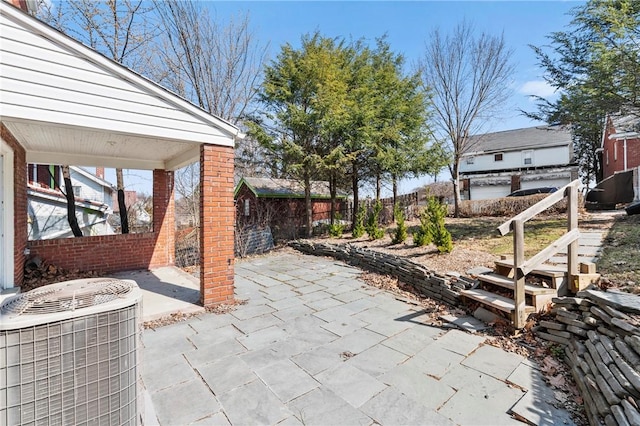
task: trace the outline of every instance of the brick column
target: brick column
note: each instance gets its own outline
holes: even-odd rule
[[[202,144],[200,154],[200,260],[201,302],[204,307],[232,301],[234,296],[234,232],[235,212],[233,200],[234,182],[233,174],[234,160],[233,147],[228,147]]]
[[[175,208],[174,185],[174,173],[171,171],[159,170],[153,170],[153,233],[157,235],[153,256],[150,263],[151,266],[156,266],[173,265],[175,261]]]
[[[14,204],[13,208],[14,212],[14,235],[6,235],[5,238],[14,238],[14,251],[13,255],[14,263],[14,286],[22,286],[25,257],[24,252],[27,245],[28,236],[27,213],[27,172],[26,153],[23,147],[4,124],[0,122],[0,136],[13,150],[13,158]],[[12,189],[8,188],[4,189],[8,191]],[[7,254],[7,258],[11,255]]]

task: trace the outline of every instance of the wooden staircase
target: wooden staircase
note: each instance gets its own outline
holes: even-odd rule
[[[503,235],[513,231],[514,235],[514,255],[510,258],[504,258],[496,262],[494,271],[477,275],[478,285],[474,288],[461,290],[460,294],[465,299],[478,302],[492,309],[508,313],[516,328],[523,328],[529,313],[539,311],[554,297],[566,295],[570,290],[570,285],[579,274],[578,267],[578,239],[580,235],[578,228],[578,189],[579,181],[575,180],[561,189],[550,195],[498,227],[498,231]],[[565,198],[568,197],[567,211],[568,217],[568,229],[566,234],[529,259],[524,259],[524,223],[543,211]],[[558,253],[567,252],[565,265],[552,265],[547,262]]]

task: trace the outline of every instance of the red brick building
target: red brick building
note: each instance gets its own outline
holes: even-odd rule
[[[236,187],[234,195],[236,203],[236,218],[239,225],[250,224],[269,225],[276,237],[285,238],[295,238],[301,234],[305,225],[305,203],[304,186],[297,180],[284,179],[244,177]],[[331,200],[328,181],[313,181],[311,185],[311,193],[313,214],[312,221],[316,223],[321,221],[328,222],[330,218],[331,206]],[[335,210],[344,216],[345,196],[341,194],[337,198]]]
[[[175,170],[199,160],[201,181],[200,210],[201,301],[205,306],[233,299],[234,251],[233,177],[233,152],[235,140],[242,136],[234,125],[209,114],[190,103],[23,12],[29,2],[14,0],[17,7],[0,0],[0,17],[3,72],[0,82],[0,107],[2,114],[0,125],[0,290],[10,290],[22,284],[25,258],[34,254],[63,268],[99,271],[105,273],[121,270],[159,267],[174,264],[175,219],[173,174]],[[62,164],[92,167],[112,167],[153,170],[153,231],[149,233],[31,241],[27,237],[27,163],[40,164]]]
[[[617,172],[632,170],[636,168],[640,167],[640,113],[624,115],[620,114],[612,114],[607,117],[605,130],[603,136],[602,144],[603,178],[605,179]]]

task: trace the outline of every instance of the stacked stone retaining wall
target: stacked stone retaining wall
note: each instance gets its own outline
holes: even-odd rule
[[[419,293],[430,298],[456,306],[461,305],[459,290],[470,288],[476,284],[476,280],[460,275],[440,275],[426,268],[422,265],[407,259],[390,254],[383,253],[347,244],[334,244],[304,240],[299,240],[288,243],[290,246],[304,253],[322,256],[330,256],[362,269],[381,274],[393,276],[403,283],[411,286]]]
[[[540,322],[536,334],[545,339],[565,346],[565,359],[578,386],[590,424],[595,425],[640,425],[640,333],[640,312],[633,304],[617,303],[618,294],[591,290],[578,293],[578,297],[554,298],[553,319]],[[629,300],[639,296],[620,295],[620,297]]]

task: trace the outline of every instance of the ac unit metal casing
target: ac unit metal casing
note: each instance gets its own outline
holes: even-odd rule
[[[96,424],[138,424],[141,412],[139,377],[142,295],[135,281],[103,278],[70,281],[46,286],[8,298],[0,308],[0,425],[33,424],[61,425]]]

